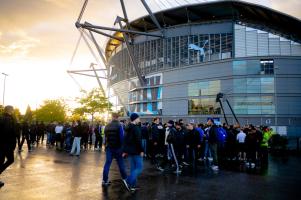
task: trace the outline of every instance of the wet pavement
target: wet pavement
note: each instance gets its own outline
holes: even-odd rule
[[[147,160],[144,164],[144,170],[137,183],[141,189],[134,194],[129,194],[120,182],[120,177],[118,169],[114,162],[111,168],[110,177],[112,181],[112,185],[105,189],[101,187],[101,177],[104,160],[104,153],[89,150],[82,153],[80,157],[70,157],[66,152],[59,152],[53,149],[48,149],[44,146],[40,146],[32,152],[28,153],[26,149],[23,153],[15,153],[15,163],[0,176],[0,179],[5,182],[5,186],[0,190],[0,200],[30,200],[53,199],[57,200],[98,199],[111,199],[115,200],[120,199],[155,200],[183,199],[187,200],[196,199],[269,199],[273,200],[282,199],[301,199],[301,157],[289,157],[288,159],[276,158],[270,158],[270,163],[268,168],[265,172],[259,173],[250,173],[242,171],[232,170],[220,170],[217,174],[212,172],[208,167],[200,166],[195,174],[188,171],[179,176],[172,174],[163,174],[157,171],[150,165]]]

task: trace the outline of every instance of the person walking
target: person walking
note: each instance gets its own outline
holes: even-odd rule
[[[30,128],[27,122],[25,121],[22,126],[22,136],[20,144],[18,147],[19,148],[19,152],[23,151],[22,150],[23,145],[26,139],[28,151],[31,152],[31,147],[30,136],[30,132],[29,130]]]
[[[199,131],[195,128],[195,126],[193,122],[191,122],[187,124],[187,132],[185,135],[185,140],[187,151],[187,155],[189,164],[193,166],[192,167],[194,170],[196,167],[197,154],[199,150],[201,147],[201,139]]]
[[[117,113],[113,113],[112,116],[112,121],[106,126],[104,131],[106,140],[105,141],[106,160],[105,163],[103,171],[103,177],[102,186],[107,186],[111,183],[108,181],[110,168],[113,159],[116,159],[122,179],[125,184],[127,176],[125,168],[124,161],[122,155],[122,146],[124,138],[124,132],[123,127],[118,120],[118,116],[119,117]]]
[[[124,157],[128,156],[131,165],[130,176],[129,175],[124,183],[127,189],[131,192],[135,192],[137,188],[136,187],[137,179],[138,177],[141,173],[143,169],[143,158],[144,154],[142,145],[141,128],[137,125],[140,123],[140,119],[138,114],[137,113],[133,113],[129,116],[131,121],[129,124],[126,128],[126,133],[124,141],[123,152],[123,157]]]
[[[7,106],[4,108],[4,112],[0,118],[0,174],[2,174],[8,166],[9,167],[14,161],[14,151],[16,147],[16,135],[17,137],[16,128],[16,121],[14,117],[13,118],[14,108],[11,106]],[[4,183],[0,181],[0,188],[4,186]]]

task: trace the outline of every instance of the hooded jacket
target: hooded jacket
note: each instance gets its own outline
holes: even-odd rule
[[[130,123],[126,128],[125,130],[126,132],[124,140],[123,151],[125,153],[126,153],[130,155],[140,155],[140,153],[144,151],[142,145],[141,128],[137,125]]]

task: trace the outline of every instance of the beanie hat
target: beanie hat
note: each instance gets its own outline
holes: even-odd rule
[[[132,113],[130,116],[130,120],[133,121],[135,121],[138,117],[139,119],[139,115],[136,113]]]
[[[174,126],[174,121],[173,120],[169,120],[168,123],[169,124],[173,126]]]
[[[213,118],[208,118],[207,122],[208,121],[211,121],[214,125],[215,123]]]

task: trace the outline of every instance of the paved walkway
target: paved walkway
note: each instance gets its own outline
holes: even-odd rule
[[[252,199],[268,199],[272,200],[283,199],[301,199],[301,157],[291,157],[286,160],[279,158],[272,158],[268,169],[265,173],[260,175],[243,172],[235,171],[222,170],[217,174],[212,173],[208,168],[201,167],[196,174],[185,173],[179,176],[171,174],[162,174],[152,168],[148,161],[145,162],[145,168],[140,178],[138,183],[141,188],[136,194],[131,195],[122,186],[119,180],[119,173],[114,162],[110,176],[113,181],[112,185],[107,189],[101,188],[101,180],[100,176],[104,160],[104,154],[100,152],[95,152],[91,150],[83,152],[80,158],[68,156],[66,152],[58,152],[53,149],[47,149],[45,146],[36,148],[33,152],[29,153],[26,150],[20,154],[15,153],[16,162],[6,171],[0,177],[6,184],[0,191],[0,200],[39,200],[43,199],[58,200],[69,200],[111,199],[115,200],[120,199],[154,200],[159,199],[165,200],[174,199],[188,200],[199,199],[239,199],[243,200]]]

